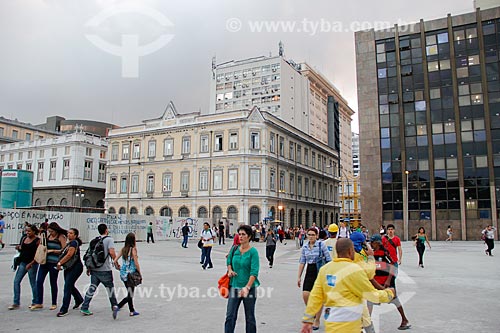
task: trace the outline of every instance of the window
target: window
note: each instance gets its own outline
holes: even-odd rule
[[[297,194],[298,196],[302,196],[302,178],[303,177],[299,176],[297,178]]]
[[[13,139],[17,139],[18,137],[18,131],[17,130],[13,130],[12,133],[12,137]]]
[[[32,163],[26,163],[26,170],[31,171],[32,169]]]
[[[112,147],[111,156],[111,160],[113,161],[117,161],[118,159],[118,152],[119,148],[118,144],[113,144]],[[69,147],[66,147],[65,150],[65,155],[69,155]]]
[[[294,194],[295,190],[295,178],[294,174],[290,174],[290,193],[293,194]]]
[[[256,190],[260,189],[260,174],[261,170],[259,169],[250,169],[250,187],[251,191],[252,189]]]
[[[147,193],[153,193],[154,191],[154,174],[151,174],[147,175],[147,187],[146,189]]]
[[[307,179],[306,177],[304,181],[305,193],[305,197],[308,198],[310,194],[309,181],[308,177]]]
[[[297,162],[301,163],[302,161],[301,146],[299,145],[297,145]]]
[[[2,127],[0,127],[0,136],[4,136],[4,128]]]
[[[131,180],[131,193],[138,193],[139,181],[139,176],[137,175],[132,175]]]
[[[204,191],[208,190],[208,171],[200,171],[199,174],[199,189],[200,191]]]
[[[105,172],[106,164],[104,163],[99,163],[98,178],[98,182],[105,182]]]
[[[238,133],[230,133],[230,137],[229,142],[230,146],[229,148],[230,150],[234,150],[238,149]]]
[[[28,151],[28,159],[32,159],[33,153],[32,151]],[[3,158],[3,155],[2,156]],[[3,160],[2,161],[3,163]]]
[[[69,159],[65,159],[63,162],[63,174],[62,179],[69,179],[70,165],[70,161]]]
[[[174,139],[169,138],[164,140],[164,156],[172,156],[174,152]]]
[[[92,156],[92,148],[88,147],[86,149],[86,156]],[[57,152],[57,149],[55,148],[53,148],[52,152],[53,156],[56,156]]]
[[[282,157],[284,157],[284,139],[283,137],[279,137],[279,155]]]
[[[275,134],[271,132],[270,135],[270,151],[271,153],[275,153],[275,148],[276,150],[275,143]]]
[[[43,149],[39,151],[39,158],[44,158],[44,150]]]
[[[148,157],[151,158],[155,158],[156,156],[156,141],[154,140],[152,140],[148,142]]]
[[[134,143],[133,148],[133,158],[136,159],[140,158],[140,143]]]
[[[269,183],[270,190],[275,191],[276,175],[274,170],[271,170],[270,173],[270,185]]]
[[[19,152],[18,155],[18,160],[22,160],[23,158],[23,152]]]
[[[85,161],[84,164],[84,180],[92,180],[92,161]]]
[[[223,135],[221,134],[216,134],[215,137],[215,151],[222,151],[223,149]]]
[[[171,192],[172,190],[172,184],[173,174],[171,173],[166,173],[164,174],[163,175],[162,186],[162,190],[164,193],[167,192]]]
[[[291,142],[289,144],[289,158],[290,160],[294,160],[295,155],[294,152],[294,144],[295,143]]]
[[[181,190],[182,192],[186,192],[189,191],[189,172],[182,172],[181,175]]]
[[[216,190],[222,190],[223,180],[223,171],[221,170],[214,170],[213,189]]]
[[[128,143],[126,143],[122,145],[122,160],[129,160],[130,156],[130,144]]]
[[[26,141],[30,141],[31,139],[31,133],[26,133],[25,138]]]
[[[110,193],[117,193],[117,178],[116,176],[112,176],[110,179]]]
[[[209,139],[208,135],[202,135],[200,138],[200,152],[203,153],[204,153],[208,152],[209,140]]]
[[[251,132],[250,137],[250,148],[253,149],[260,149],[260,133],[258,132]]]
[[[55,161],[51,161],[50,164],[50,169],[49,180],[55,180],[56,174],[56,170],[57,162]]]
[[[238,170],[236,169],[229,169],[228,172],[228,189],[237,189],[238,185]],[[251,186],[250,188],[252,188]]]
[[[126,176],[122,176],[120,182],[120,193],[127,193],[127,181],[128,181]]]
[[[285,192],[285,172],[280,172],[279,187],[279,191],[281,192]]]
[[[182,154],[190,154],[190,146],[191,138],[188,136],[182,138]]]
[[[99,154],[100,159],[106,159],[106,151],[104,150],[100,150],[100,156]]]
[[[314,152],[312,152],[312,158],[311,162],[313,163],[311,165],[314,169],[316,166],[316,153]]]
[[[38,162],[37,180],[38,181],[43,181],[44,162]]]

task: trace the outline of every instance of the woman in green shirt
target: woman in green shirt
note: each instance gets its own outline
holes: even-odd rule
[[[230,290],[225,323],[225,333],[233,333],[236,325],[238,310],[241,303],[243,301],[245,311],[246,329],[247,333],[256,333],[255,307],[256,299],[256,288],[261,284],[258,280],[259,266],[259,258],[258,251],[249,244],[253,233],[251,227],[247,225],[242,225],[237,229],[241,244],[238,246],[233,246],[227,258],[228,275],[231,279],[230,284]]]

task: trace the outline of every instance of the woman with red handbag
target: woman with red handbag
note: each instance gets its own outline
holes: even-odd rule
[[[233,333],[235,329],[239,307],[242,301],[245,309],[246,333],[254,333],[257,331],[256,326],[255,312],[256,296],[256,289],[260,284],[258,279],[259,269],[259,258],[258,251],[250,245],[251,238],[253,233],[251,227],[247,225],[241,225],[238,229],[241,245],[232,250],[233,254],[228,256],[227,261],[228,275],[231,279],[230,284],[229,297],[226,314],[225,327],[225,333]]]

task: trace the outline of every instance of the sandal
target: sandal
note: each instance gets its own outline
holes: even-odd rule
[[[399,330],[406,330],[411,328],[411,326],[408,322],[407,324],[399,326],[398,329]]]
[[[53,305],[48,309],[52,310],[56,310],[57,309],[57,305]]]
[[[319,326],[312,326],[312,330],[316,330],[314,331],[319,330]]]

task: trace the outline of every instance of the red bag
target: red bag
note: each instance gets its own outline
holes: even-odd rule
[[[228,298],[229,296],[229,288],[230,278],[226,272],[218,281],[218,287],[220,296],[224,298]]]

